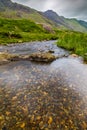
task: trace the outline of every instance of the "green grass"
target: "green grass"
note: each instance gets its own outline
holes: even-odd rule
[[[59,39],[57,43],[58,46],[68,50],[72,53],[74,53],[80,56],[83,56],[85,61],[87,61],[87,34],[85,33],[74,32],[68,31],[61,31],[58,33],[57,31],[59,38]]]
[[[35,41],[48,40],[57,39],[57,35],[55,35],[55,34],[48,31],[41,26],[42,25],[36,24],[32,21],[23,19],[19,20],[7,19],[0,19],[0,44],[16,43],[16,42],[18,43],[31,41]]]
[[[3,31],[7,31],[11,32],[9,31],[13,32],[11,31],[17,32],[15,31],[20,32],[38,32],[36,31],[40,32],[42,31],[43,33],[44,31],[44,29],[40,27],[40,26],[29,20],[24,20],[26,19],[19,20],[5,19],[0,19],[0,32]]]
[[[22,19],[20,20],[16,19],[18,20],[8,19],[0,19],[0,44],[4,44],[3,45],[10,43],[19,43],[33,41],[51,40],[59,39],[58,40],[57,45],[68,50],[72,53],[75,53],[81,56],[83,56],[86,61],[87,61],[87,34],[85,33],[75,32],[73,31],[55,30],[55,33],[51,32],[50,32],[47,30],[43,28],[44,27],[39,24],[35,24],[33,21]]]
[[[79,22],[75,19],[65,19],[65,22],[75,31],[83,32],[87,32],[87,28],[86,28],[83,26],[79,24]]]

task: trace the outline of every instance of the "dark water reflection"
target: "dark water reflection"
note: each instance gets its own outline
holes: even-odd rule
[[[9,64],[1,66],[0,67],[0,129],[15,130],[87,130],[87,65],[82,64],[78,59],[68,58],[61,58],[49,64],[33,63],[35,62],[25,61],[21,61],[13,62]]]

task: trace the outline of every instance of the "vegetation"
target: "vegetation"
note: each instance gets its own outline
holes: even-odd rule
[[[58,39],[57,45],[68,50],[70,50],[71,53],[75,53],[76,54],[84,57],[84,61],[85,59],[87,62],[87,34],[85,33],[75,32],[71,31],[73,32],[69,31],[60,31],[58,32],[57,32],[59,37],[59,41]]]
[[[86,61],[87,61],[87,34],[85,33],[76,32],[72,31],[56,30],[54,31],[49,29],[45,27],[45,28],[40,24],[36,24],[33,22],[29,20],[21,19],[22,20],[5,19],[0,19],[0,44],[17,43],[27,42],[32,41],[51,40],[59,39],[58,40],[57,45],[68,50],[70,50],[71,53],[75,53],[81,56],[83,56]]]
[[[40,25],[39,24],[35,24],[35,23],[29,20],[21,19],[21,20],[5,19],[0,19],[0,44],[4,44],[11,43],[20,42],[18,43],[23,42],[31,41],[40,40],[38,41],[43,40],[48,40],[55,39],[58,37],[53,33],[52,33],[45,29]]]

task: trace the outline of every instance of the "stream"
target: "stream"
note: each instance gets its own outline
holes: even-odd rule
[[[54,43],[56,42],[54,41],[45,41],[41,42],[36,42],[17,44],[13,44],[6,46],[0,46],[0,52],[6,51],[7,52],[14,54],[18,54],[22,55],[31,54],[35,52],[46,52],[51,50],[55,53],[52,54],[59,57],[59,58],[50,63],[46,63],[36,62],[26,60],[16,61],[6,64],[0,66],[0,130],[87,130],[87,65],[83,63],[79,57],[77,58],[71,56],[70,57],[68,52],[62,49],[57,47]]]

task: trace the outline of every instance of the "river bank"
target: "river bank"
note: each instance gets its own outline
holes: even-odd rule
[[[71,54],[74,53],[78,55],[83,57],[85,63],[86,62],[87,64],[87,33],[72,32],[70,31],[71,32],[66,31],[65,33],[61,32],[59,36],[59,39],[56,44],[59,45],[57,46],[65,49],[69,51],[70,51]]]

